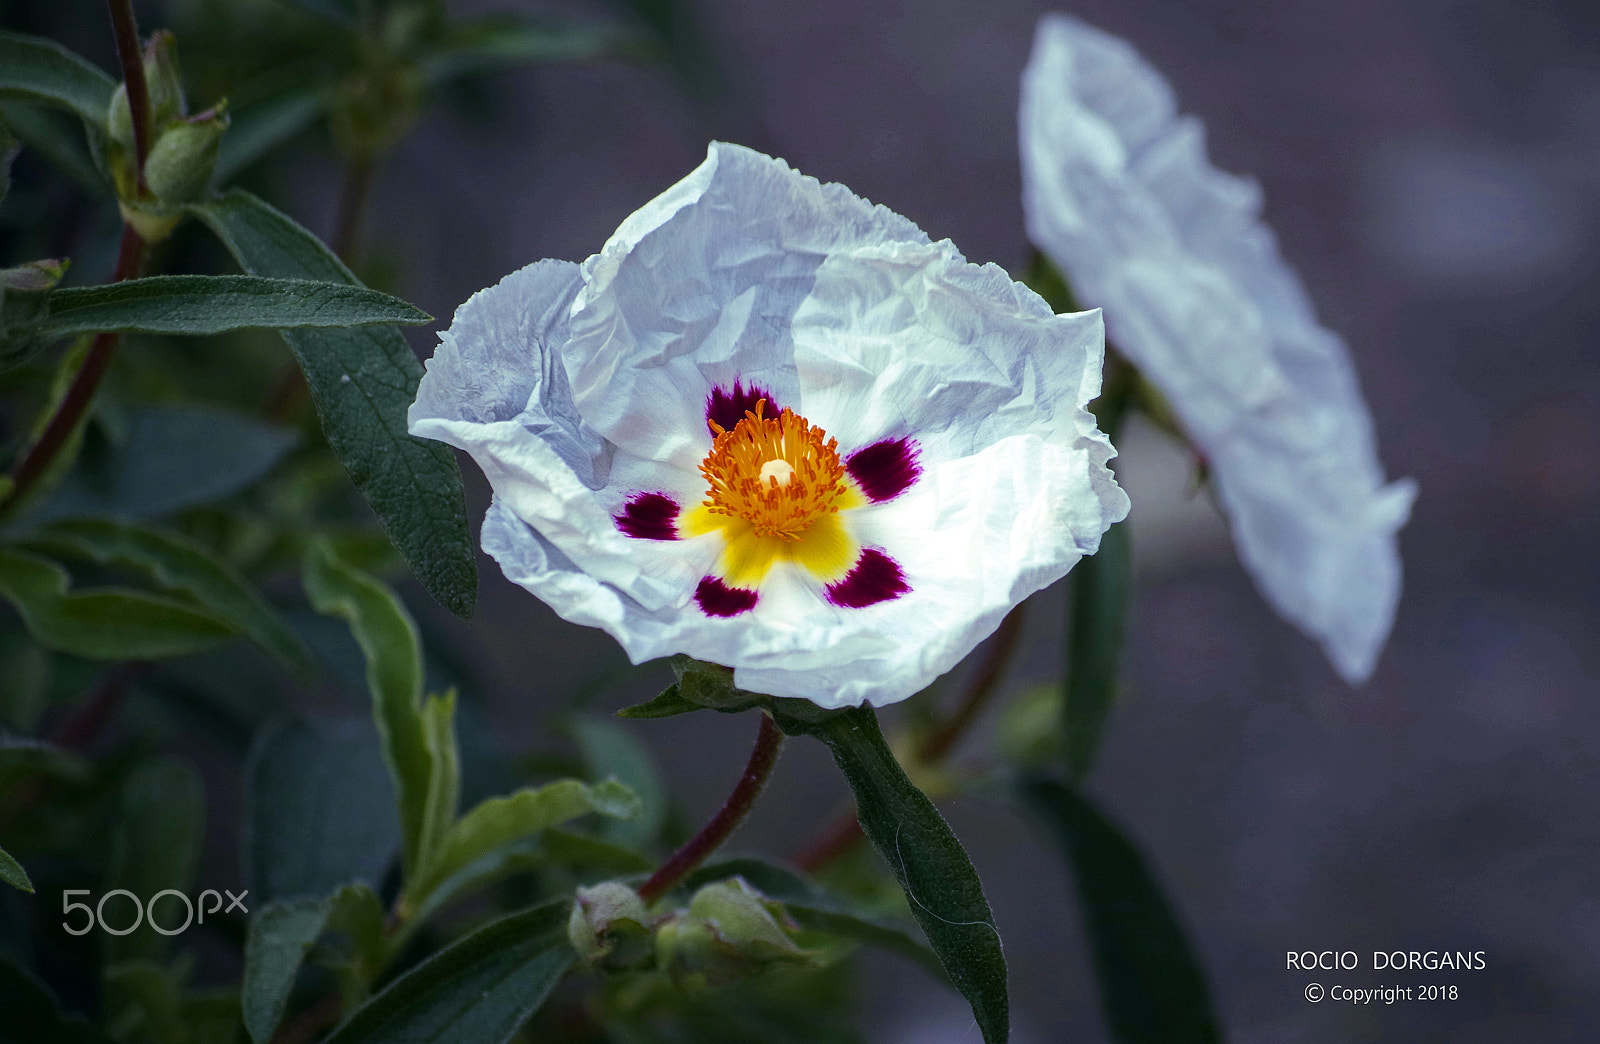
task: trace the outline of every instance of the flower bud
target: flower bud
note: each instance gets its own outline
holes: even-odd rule
[[[680,987],[722,986],[752,977],[774,964],[812,964],[816,955],[798,946],[788,933],[794,929],[781,905],[761,895],[737,877],[700,888],[687,910],[674,915],[657,926],[656,955],[658,963]]]
[[[200,197],[209,182],[215,164],[222,135],[229,123],[224,103],[190,120],[180,120],[159,135],[150,153],[145,168],[146,185],[161,203],[178,204],[192,202]]]
[[[152,138],[167,124],[184,116],[186,109],[177,63],[174,37],[170,31],[162,30],[154,34],[146,45],[142,60],[149,105],[149,125]],[[118,84],[113,94],[107,114],[107,130],[112,141],[130,152],[134,149],[133,125],[126,84]]]
[[[628,970],[648,967],[654,957],[648,913],[640,896],[630,888],[618,882],[603,882],[592,887],[579,887],[568,923],[568,937],[574,948],[585,961],[608,970]]]

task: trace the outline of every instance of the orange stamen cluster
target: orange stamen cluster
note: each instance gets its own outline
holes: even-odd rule
[[[838,512],[847,489],[835,439],[827,438],[823,430],[786,408],[777,418],[764,418],[764,398],[729,431],[708,419],[714,438],[712,449],[699,468],[710,486],[704,505],[710,513],[738,517],[752,523],[756,534],[796,541],[818,518]]]

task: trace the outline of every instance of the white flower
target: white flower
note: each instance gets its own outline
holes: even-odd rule
[[[601,251],[581,265],[547,259],[515,273],[463,304],[430,363],[409,418],[411,432],[468,450],[483,468],[495,492],[481,537],[508,577],[536,594],[567,620],[608,630],[636,663],[677,652],[733,667],[739,687],[834,706],[890,703],[914,693],[965,656],[1018,601],[1062,576],[1128,508],[1105,465],[1114,451],[1084,406],[1099,390],[1104,335],[1098,312],[1059,316],[996,266],[969,265],[948,241],[933,243],[911,221],[745,148],[713,143],[703,165],[626,220]]]
[[[1065,271],[1081,301],[1103,307],[1111,339],[1169,400],[1188,435],[1207,459],[1245,566],[1278,612],[1319,641],[1342,677],[1352,685],[1368,678],[1391,627],[1401,584],[1395,534],[1407,518],[1416,489],[1409,480],[1386,485],[1375,451],[1371,422],[1343,342],[1317,323],[1303,286],[1278,253],[1274,236],[1259,220],[1260,194],[1255,183],[1216,170],[1207,163],[1202,126],[1193,117],[1178,117],[1171,88],[1126,42],[1062,14],[1042,18],[1022,86],[1020,133],[1025,209],[1031,239]]]

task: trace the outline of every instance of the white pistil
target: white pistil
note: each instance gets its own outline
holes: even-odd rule
[[[775,479],[778,486],[783,487],[789,484],[795,471],[794,467],[785,460],[781,459],[775,459],[764,462],[759,473],[759,481],[762,486],[769,486],[769,479]]]

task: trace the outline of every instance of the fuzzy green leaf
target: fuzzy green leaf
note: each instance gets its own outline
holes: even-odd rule
[[[673,683],[657,696],[647,701],[619,710],[616,716],[627,719],[659,719],[705,709],[704,705],[682,697],[678,683]]]
[[[206,612],[169,597],[126,588],[108,587],[71,591],[67,572],[53,561],[10,547],[0,547],[0,594],[14,604],[35,639],[48,648],[93,660],[162,659],[204,651],[236,636],[235,629]]]
[[[253,1042],[267,1044],[281,1021],[301,965],[318,938],[335,922],[362,926],[365,930],[356,932],[358,949],[374,947],[381,929],[383,910],[379,898],[364,884],[348,885],[321,899],[305,899],[271,903],[252,914],[247,941],[241,995],[243,1022]]]
[[[224,185],[236,175],[289,141],[308,127],[323,111],[325,102],[322,90],[313,86],[290,90],[245,108],[230,112],[231,122],[220,144],[212,177],[215,184]]]
[[[0,32],[0,97],[12,97],[55,106],[75,113],[91,126],[104,126],[115,82],[106,73],[51,40],[16,33]]]
[[[92,193],[100,193],[106,188],[106,180],[97,166],[88,144],[82,124],[71,116],[49,107],[10,100],[0,101],[0,115],[23,145],[37,153]]]
[[[656,842],[669,810],[669,796],[654,759],[647,748],[629,729],[610,719],[576,714],[567,725],[582,754],[588,777],[595,780],[613,777],[626,786],[637,799],[637,807],[633,814],[625,818],[607,821],[600,831],[603,835],[622,844],[646,851]]]
[[[399,332],[387,325],[345,329],[281,331],[304,372],[328,442],[416,575],[432,596],[458,616],[470,617],[477,587],[476,561],[467,523],[461,476],[450,450],[441,443],[409,436],[406,419],[423,368]],[[354,276],[318,239],[287,217],[250,194],[237,190],[192,209],[218,236],[244,270],[251,275],[356,283]]]
[[[1068,766],[1072,779],[1080,782],[1091,768],[1117,687],[1118,670],[1132,583],[1130,526],[1125,521],[1112,526],[1103,534],[1098,553],[1081,560],[1071,573],[1071,610],[1069,626],[1062,724]]]
[[[1168,900],[1135,846],[1081,796],[1054,780],[1033,777],[1020,784],[1022,801],[1049,826],[1064,848],[1073,873],[1091,942],[1107,1020],[1118,1044],[1214,1044],[1221,1040],[1201,969]]]
[[[205,823],[204,786],[196,770],[179,761],[162,759],[141,765],[126,781],[112,834],[108,891],[118,888],[131,892],[140,903],[148,903],[160,892],[171,889],[192,897]],[[110,936],[106,943],[109,960],[159,959],[172,938],[158,932],[148,916],[131,934]],[[154,904],[157,923],[170,930],[184,923],[184,904],[174,896]],[[116,907],[119,927],[133,920],[130,902],[123,897]],[[112,918],[112,904],[107,904],[105,918]]]
[[[162,334],[207,335],[248,328],[339,328],[377,324],[414,324],[432,321],[429,316],[404,301],[359,285],[303,279],[282,279],[243,275],[169,275],[148,277],[99,286],[56,290],[49,296],[49,310],[35,328],[23,331],[45,339],[106,331],[123,331]]]
[[[34,890],[31,880],[22,865],[12,856],[0,847],[0,880],[18,889],[31,894]]]
[[[572,901],[565,898],[499,918],[469,934],[406,972],[354,1013],[324,1044],[504,1044],[537,1009],[576,959],[565,932]]]
[[[612,779],[591,786],[569,778],[484,801],[454,823],[418,878],[408,882],[406,903],[420,920],[469,887],[479,875],[463,871],[496,869],[492,863],[480,864],[481,860],[519,841],[591,812],[626,819],[638,813],[640,804],[631,789]]]
[[[176,533],[151,526],[105,519],[77,519],[54,522],[30,535],[25,542],[57,554],[76,555],[137,570],[157,585],[186,594],[212,615],[237,629],[304,681],[313,673],[309,656],[299,638],[240,572],[210,549]]]
[[[373,713],[395,789],[405,853],[405,876],[408,881],[418,876],[443,831],[440,826],[440,788],[459,788],[446,778],[454,764],[453,735],[448,767],[440,761],[438,710],[424,708],[422,701],[422,658],[416,626],[393,592],[374,578],[338,560],[324,542],[308,545],[304,561],[304,584],[316,611],[341,617],[348,622],[366,658],[368,687],[373,701]]]
[[[886,743],[871,707],[857,707],[835,712],[819,712],[804,701],[776,700],[777,720],[786,732],[812,735],[825,742],[855,795],[861,827],[906,893],[913,913],[956,988],[967,998],[986,1044],[999,1044],[1009,1038],[1009,1013],[1006,971],[1000,938],[978,876],[958,839],[930,800],[907,777]]]

